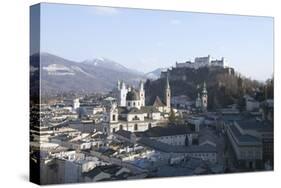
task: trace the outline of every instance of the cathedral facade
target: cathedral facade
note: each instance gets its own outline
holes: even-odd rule
[[[123,82],[117,81],[117,93],[116,95],[117,101],[112,103],[106,110],[104,114],[103,123],[103,131],[109,134],[113,133],[120,130],[124,130],[134,132],[145,131],[162,123],[166,123],[168,121],[167,116],[171,110],[171,92],[169,82],[167,77],[164,93],[165,91],[165,105],[158,97],[158,103],[154,101],[154,104],[150,106],[145,106],[145,93],[144,84],[141,80],[137,89],[127,85]]]

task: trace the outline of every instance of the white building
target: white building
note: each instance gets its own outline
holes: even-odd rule
[[[118,106],[123,107],[127,106],[126,101],[127,94],[131,91],[131,87],[130,86],[126,86],[126,85],[122,80],[121,83],[118,79],[117,86],[118,93],[117,96]],[[139,99],[139,104],[136,105],[141,106],[145,106],[145,94],[144,85],[143,81],[140,81],[139,88],[139,90],[134,90],[135,93],[136,91]]]
[[[110,107],[105,110],[102,125],[102,131],[108,133],[113,133],[119,130],[125,130],[133,132],[144,131],[152,127],[154,127],[158,124],[167,121],[165,114],[169,114],[171,109],[171,92],[169,82],[167,77],[165,92],[165,105],[161,101],[162,106],[145,106],[145,92],[142,80],[138,90],[130,87],[126,87],[124,82],[117,84],[118,90],[118,99],[117,103],[112,102]]]
[[[80,107],[80,103],[78,98],[76,99],[74,99],[73,102],[73,109],[75,110],[79,108]]]
[[[220,67],[224,68],[225,66],[225,60],[223,56],[220,60],[216,59],[211,59],[210,55],[209,55],[205,57],[196,57],[194,61],[194,62],[189,61],[182,63],[180,63],[176,62],[176,68],[187,68],[198,69],[202,67],[212,67],[210,66],[216,67]]]

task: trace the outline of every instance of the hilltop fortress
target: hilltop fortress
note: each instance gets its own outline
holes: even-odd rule
[[[188,61],[181,63],[176,62],[176,68],[190,68],[197,69],[203,67],[209,67],[213,66],[216,67],[220,67],[224,68],[225,66],[225,60],[223,56],[220,60],[216,59],[212,59],[210,55],[209,55],[205,57],[196,57],[194,61],[195,62]]]
[[[189,69],[193,73],[203,68],[207,68],[210,70],[217,70],[230,74],[234,74],[234,69],[226,65],[226,61],[224,57],[220,59],[214,59],[209,55],[205,57],[196,57],[193,62],[191,61],[187,61],[182,63],[176,62],[174,67],[171,68],[161,72],[160,78],[165,78],[169,75],[170,80],[187,80],[188,75],[186,75],[186,71],[185,70]]]

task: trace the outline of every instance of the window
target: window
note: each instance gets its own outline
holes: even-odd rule
[[[135,131],[138,130],[138,125],[136,124],[135,123],[134,128]]]
[[[115,129],[114,127],[112,130],[112,131],[114,134],[116,130]]]
[[[140,120],[140,119],[136,114],[135,117],[131,120]]]
[[[133,106],[136,106],[136,104],[137,103],[133,102]]]
[[[152,127],[151,123],[148,124],[148,129],[151,129]]]
[[[121,123],[119,126],[119,130],[123,130],[123,125]]]
[[[128,106],[132,105],[130,104],[132,103],[128,102]]]
[[[112,117],[112,120],[115,121],[116,119],[116,117],[115,113]]]

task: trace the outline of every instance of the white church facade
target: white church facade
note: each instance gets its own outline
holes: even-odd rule
[[[112,104],[108,107],[104,113],[103,124],[103,131],[109,134],[113,133],[119,130],[124,130],[134,132],[145,131],[162,123],[166,123],[168,120],[168,115],[171,110],[171,92],[169,84],[168,77],[166,81],[165,92],[165,105],[161,100],[161,105],[145,106],[145,94],[144,85],[143,81],[140,81],[139,88],[137,89],[127,85],[123,82],[117,81],[117,92],[116,96],[117,98],[117,102],[112,102]]]

